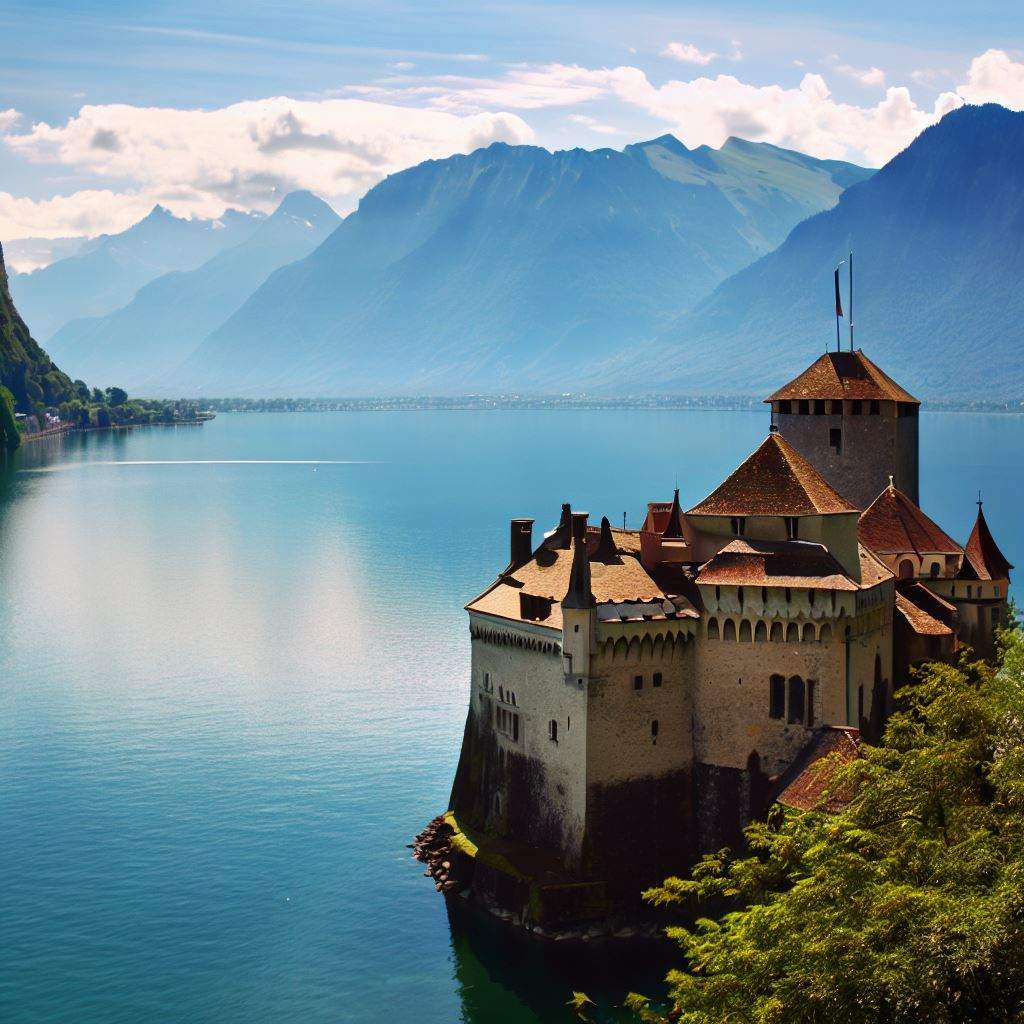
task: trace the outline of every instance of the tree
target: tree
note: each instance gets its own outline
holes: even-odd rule
[[[14,413],[15,409],[15,402],[13,394],[4,386],[0,384],[0,450],[14,451],[20,444],[21,439]]]
[[[107,387],[106,392],[107,398],[110,405],[115,407],[124,405],[128,398],[127,392],[119,387]]]
[[[101,389],[95,386],[92,391],[92,402],[101,405],[106,404],[106,397]]]
[[[111,424],[111,419],[110,412],[106,406],[99,406],[96,410],[96,426],[103,428],[108,428]]]
[[[843,768],[831,766],[832,792],[839,786],[850,801],[841,813],[805,812],[747,828],[748,855],[734,859],[725,851],[702,859],[687,880],[672,878],[644,895],[654,905],[676,906],[711,900],[739,906],[718,920],[698,920],[694,928],[670,928],[689,965],[668,975],[672,1012],[664,1018],[643,997],[631,996],[628,1003],[642,1021],[722,1022],[868,1024],[919,1022],[1021,1021],[1024,1008],[1024,641],[1017,631],[1003,633],[1000,669],[965,658],[956,666],[932,664],[897,695],[897,708],[878,748],[865,747],[861,758]]]

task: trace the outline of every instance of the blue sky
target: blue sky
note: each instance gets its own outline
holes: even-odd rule
[[[855,5],[790,3],[373,3],[25,3],[7,0],[0,7],[0,239],[120,229],[157,201],[184,215],[214,215],[226,205],[270,209],[290,188],[311,187],[345,213],[382,176],[421,160],[497,141],[529,142],[553,148],[615,146],[672,131],[690,145],[719,145],[729,133],[878,166],[954,104],[991,99],[1024,108],[1024,5],[1007,3],[947,4],[861,2]]]

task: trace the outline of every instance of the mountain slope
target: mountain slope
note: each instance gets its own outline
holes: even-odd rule
[[[9,288],[2,248],[0,246],[0,384],[13,394],[17,411],[31,414],[38,403],[53,405],[74,399],[75,392],[70,378],[56,367],[42,348],[36,343],[14,305]]]
[[[670,136],[624,150],[550,152],[534,147],[497,144],[471,154],[421,164],[380,182],[321,247],[304,260],[276,272],[165,384],[181,393],[365,394],[391,392],[446,393],[513,388],[549,390],[574,385],[587,361],[617,353],[625,344],[650,335],[669,315],[688,308],[731,273],[775,246],[799,219],[834,204],[846,184],[871,173],[850,165],[826,163],[770,146],[731,140],[718,151],[704,147],[691,151]]]
[[[960,108],[929,129],[869,180],[848,189],[835,208],[799,224],[779,249],[724,282],[709,299],[673,325],[638,361],[647,366],[656,357],[663,373],[659,387],[691,392],[706,390],[758,390],[768,361],[774,377],[782,379],[800,370],[834,338],[832,271],[851,248],[855,254],[855,342],[897,379],[913,380],[916,394],[1005,397],[1024,393],[1024,347],[1020,342],[1024,297],[1018,284],[1024,250],[1024,115],[995,105]],[[607,366],[604,379],[611,380],[616,368]]]
[[[251,235],[263,219],[262,215],[229,210],[218,220],[189,220],[176,217],[158,205],[147,217],[120,234],[101,236],[86,243],[78,253],[34,272],[12,275],[11,288],[20,310],[39,338],[46,342],[64,323],[83,316],[102,316],[128,303],[140,287],[167,271],[193,269],[222,250],[235,245]]]
[[[105,317],[74,320],[59,330],[48,343],[49,351],[76,376],[113,381],[131,390],[159,377],[185,359],[209,333],[227,319],[274,270],[307,255],[335,229],[342,219],[324,202],[306,191],[287,195],[277,210],[243,242],[216,255],[195,270],[167,273],[141,288],[130,303]]]

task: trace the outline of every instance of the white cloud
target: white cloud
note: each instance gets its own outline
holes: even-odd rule
[[[134,202],[123,196],[113,203],[111,193],[100,188],[56,198],[31,209],[18,199],[0,206],[0,237],[118,230],[124,223],[123,208],[145,211],[159,201],[179,215],[216,216],[228,205],[269,210],[290,190],[306,187],[344,209],[384,176],[424,160],[469,151],[496,141],[519,143],[534,141],[534,132],[518,115],[499,111],[457,114],[437,109],[414,109],[356,99],[300,100],[279,97],[240,103],[216,110],[188,110],[121,105],[85,106],[63,125],[34,124],[27,131],[3,136],[9,149],[38,164],[53,163],[100,181],[129,182]]]
[[[884,71],[874,66],[866,69],[844,64],[839,64],[836,69],[841,73],[857,81],[866,86],[884,86],[886,77]]]
[[[0,110],[0,132],[9,130],[15,126],[21,119],[21,113],[12,108],[4,110]]]
[[[109,190],[83,190],[70,195],[57,196],[44,200],[34,200],[0,192],[0,241],[27,237],[54,238],[116,232],[123,230],[146,215],[155,203],[145,196],[121,193]]]
[[[718,58],[718,54],[710,51],[704,52],[693,44],[676,42],[669,42],[661,54],[679,62],[693,64],[701,66],[706,66]]]
[[[603,123],[588,115],[576,114],[568,116],[568,121],[572,123],[577,124],[590,130],[602,134],[618,134],[620,130],[613,126]]]
[[[1024,108],[1024,63],[1013,61],[1004,50],[990,49],[971,61],[966,81],[958,86],[957,91],[968,102],[977,104],[993,102],[1017,109]]]

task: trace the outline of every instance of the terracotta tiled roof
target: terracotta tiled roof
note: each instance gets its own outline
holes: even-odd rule
[[[951,636],[954,631],[950,626],[944,623],[914,602],[905,594],[897,591],[895,599],[895,610],[897,615],[901,616],[913,632],[922,636]]]
[[[918,553],[962,554],[963,549],[953,540],[902,492],[889,485],[861,515],[858,524],[858,534],[861,541],[873,551],[886,554]]]
[[[861,589],[868,589],[881,583],[894,578],[893,572],[870,550],[860,543],[858,547],[861,572]]]
[[[826,727],[813,737],[781,781],[781,790],[776,797],[777,803],[801,811],[814,810],[836,813],[844,809],[854,794],[842,787],[832,791],[836,769],[859,758],[859,731],[852,728]],[[832,761],[824,762],[831,755],[836,755]]]
[[[838,494],[804,458],[777,433],[771,433],[751,455],[710,495],[689,511],[688,515],[756,516],[796,516],[854,512],[858,510]]]
[[[965,557],[978,580],[995,580],[1008,579],[1010,571],[1013,567],[999,549],[992,536],[980,504],[978,515],[965,550]]]
[[[739,539],[730,543],[699,569],[697,584],[714,584],[787,587],[826,590],[855,591],[860,589],[857,583],[848,577],[842,567],[822,544],[797,541],[774,542]]]
[[[466,606],[467,610],[481,612],[519,621],[535,621],[538,625],[558,629],[562,628],[561,601],[569,587],[573,555],[573,550],[547,548],[542,545],[528,562],[511,573],[500,578],[490,587]],[[598,606],[613,603],[636,605],[657,605],[659,611],[642,617],[669,614],[663,607],[667,596],[643,568],[635,552],[629,550],[636,535],[612,530],[615,541],[622,539],[625,543],[618,546],[620,561],[607,563],[594,560],[589,561],[591,591]],[[550,613],[544,620],[523,619],[521,594],[552,601]],[[588,549],[591,558],[596,554],[600,540],[600,531],[591,529],[587,533]]]
[[[897,384],[858,350],[854,352],[831,352],[821,356],[801,374],[767,398],[765,402],[799,399],[818,399],[883,400],[919,404],[918,400]]]

